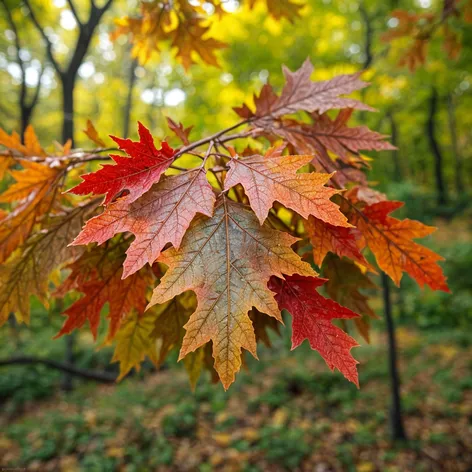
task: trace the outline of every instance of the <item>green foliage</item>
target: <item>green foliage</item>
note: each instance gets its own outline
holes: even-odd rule
[[[197,423],[197,405],[193,402],[181,404],[171,413],[166,416],[163,422],[163,430],[166,436],[185,437],[194,435]]]
[[[295,428],[277,427],[268,427],[261,430],[261,440],[258,447],[264,452],[267,459],[270,462],[281,465],[287,469],[292,470],[300,465],[304,458],[313,447],[310,447],[305,440],[303,431]]]

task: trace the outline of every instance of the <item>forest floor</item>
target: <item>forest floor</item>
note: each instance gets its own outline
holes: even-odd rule
[[[472,340],[467,332],[449,331],[423,334],[402,326],[398,331],[404,419],[409,440],[393,445],[389,438],[388,415],[389,398],[388,373],[384,334],[374,333],[371,345],[356,350],[355,355],[360,361],[360,391],[350,384],[338,373],[331,373],[317,354],[305,346],[291,353],[285,340],[279,340],[275,350],[260,352],[261,362],[249,361],[249,370],[240,374],[235,383],[226,394],[220,385],[211,385],[207,378],[202,379],[193,394],[182,367],[130,377],[114,387],[82,382],[72,393],[55,392],[42,400],[27,401],[18,409],[7,402],[0,415],[0,465],[43,471],[220,471],[347,471],[370,472],[470,471],[472,463]]]

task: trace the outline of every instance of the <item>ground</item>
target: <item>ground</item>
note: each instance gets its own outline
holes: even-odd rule
[[[369,472],[378,471],[468,471],[472,463],[472,426],[469,419],[472,414],[472,357],[470,335],[457,330],[421,334],[412,328],[402,327],[398,330],[401,366],[404,419],[409,441],[393,445],[390,439],[388,423],[389,392],[384,333],[375,332],[371,345],[355,350],[356,357],[360,360],[360,391],[350,384],[338,373],[331,373],[317,354],[306,346],[290,353],[285,339],[276,341],[275,349],[260,351],[261,362],[249,361],[249,370],[244,371],[226,394],[220,385],[212,385],[207,378],[202,379],[193,394],[182,368],[175,368],[128,378],[117,386],[100,386],[90,383],[78,385],[74,392],[65,394],[56,389],[54,394],[18,404],[8,400],[1,414],[0,456],[3,464],[32,470],[163,471],[347,471]]]

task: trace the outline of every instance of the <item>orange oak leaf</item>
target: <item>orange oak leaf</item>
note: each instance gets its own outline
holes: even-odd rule
[[[152,265],[159,256],[164,246],[169,243],[178,248],[187,229],[195,215],[199,213],[211,216],[213,212],[215,196],[202,168],[196,168],[178,175],[164,178],[136,201],[130,200],[128,195],[110,204],[103,213],[89,220],[72,244],[73,245],[87,244],[91,242],[103,243],[118,233],[129,231],[135,235],[135,239],[128,248],[123,273],[124,278],[134,273],[147,263]]]
[[[107,146],[104,142],[100,137],[95,127],[90,119],[88,121],[87,119],[86,129],[82,131],[86,134],[89,139],[99,146],[104,148]]]
[[[329,199],[339,191],[323,186],[330,178],[331,174],[307,173],[297,173],[298,169],[311,161],[313,156],[305,155],[266,157],[258,155],[231,160],[229,164],[230,169],[225,182],[225,190],[242,183],[250,202],[251,206],[262,224],[274,202],[277,201],[298,213],[305,218],[312,215],[326,222],[339,226],[350,226],[345,216],[339,211],[339,207]]]
[[[96,194],[106,194],[104,205],[108,204],[119,194],[125,190],[129,192],[129,202],[134,201],[146,192],[153,184],[157,182],[173,161],[174,151],[164,140],[159,150],[155,147],[153,138],[150,132],[142,123],[138,122],[140,142],[134,142],[129,139],[123,139],[112,136],[111,137],[118,145],[120,149],[126,152],[130,157],[115,155],[110,155],[117,165],[107,164],[97,171],[89,174],[82,175],[83,182],[68,191],[79,195]]]
[[[293,316],[292,333],[292,350],[299,346],[307,338],[311,347],[319,352],[331,370],[337,369],[349,380],[359,387],[357,368],[358,363],[352,356],[350,352],[352,348],[359,345],[356,341],[339,328],[332,324],[332,319],[350,319],[358,317],[359,315],[331,300],[321,296],[316,289],[324,284],[327,280],[316,277],[307,277],[298,275],[285,276],[285,280],[275,277],[270,278],[269,288],[276,293],[275,298],[280,309],[286,309]]]
[[[410,219],[400,220],[387,215],[393,211],[403,206],[403,202],[384,201],[366,206],[363,210],[354,213],[353,221],[364,236],[366,243],[375,256],[379,266],[385,273],[389,275],[396,285],[400,284],[403,272],[407,272],[422,288],[426,283],[434,290],[449,292],[445,277],[441,268],[436,262],[444,259],[429,249],[413,241],[413,239],[426,237],[435,231],[435,228]]]
[[[0,203],[13,203],[18,202],[11,212],[5,215],[0,222],[0,263],[5,261],[15,249],[19,247],[30,235],[37,220],[49,210],[56,194],[58,179],[60,168],[52,168],[47,165],[21,159],[22,170],[10,170],[11,175],[15,178],[16,182],[0,195]]]
[[[360,252],[357,242],[360,237],[359,231],[354,228],[349,228],[334,226],[330,224],[313,217],[310,217],[307,222],[306,229],[310,240],[313,246],[313,255],[314,261],[317,266],[321,267],[324,259],[328,252],[335,253],[341,257],[345,256],[360,263],[364,266],[373,270],[368,262]]]
[[[180,353],[180,359],[208,342],[213,341],[214,364],[225,389],[229,387],[241,365],[241,348],[247,349],[256,358],[256,341],[254,331],[248,312],[254,307],[275,318],[280,320],[280,312],[267,284],[271,275],[293,274],[316,275],[312,268],[299,257],[290,247],[297,239],[286,233],[276,231],[260,223],[248,208],[228,200],[224,195],[217,203],[214,216],[210,218],[198,216],[184,237],[179,250],[171,248],[162,253],[159,261],[170,267],[154,291],[150,304],[162,303],[189,289],[196,293],[198,306],[185,326],[186,332]]]
[[[217,59],[215,55],[215,51],[227,47],[226,43],[211,37],[208,37],[209,27],[203,25],[201,20],[197,17],[193,17],[179,23],[178,27],[172,32],[173,41],[171,45],[177,49],[177,56],[187,71],[195,62],[192,56],[192,52],[196,54],[206,63],[215,67],[219,67]]]
[[[43,157],[47,155],[42,148],[32,126],[29,124],[24,133],[24,145],[21,141],[21,137],[14,131],[10,136],[2,129],[0,127],[0,144],[8,148],[10,152],[13,151],[23,156],[35,157]]]
[[[76,289],[85,295],[70,306],[64,313],[67,318],[59,332],[55,337],[59,337],[83,326],[88,321],[93,335],[96,340],[100,319],[100,313],[105,304],[109,303],[109,311],[108,318],[110,322],[108,333],[108,339],[113,339],[123,319],[134,309],[138,313],[143,313],[147,303],[146,298],[146,290],[151,281],[149,271],[145,270],[136,273],[122,281],[122,258],[115,254],[113,258],[106,257],[106,251],[96,250],[98,258],[85,254],[85,265],[95,261],[98,267],[89,268],[87,276],[83,278],[84,261],[79,259],[75,264],[79,266],[80,272],[74,269],[73,263],[71,277],[78,277],[78,283]],[[66,280],[65,285],[71,285],[70,280]]]

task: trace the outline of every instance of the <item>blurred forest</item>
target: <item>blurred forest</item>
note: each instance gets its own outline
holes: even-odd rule
[[[113,353],[108,345],[98,349],[87,331],[51,343],[51,338],[61,324],[60,307],[53,304],[48,311],[36,302],[31,327],[11,323],[0,331],[0,466],[25,467],[29,470],[199,470],[203,472],[214,470],[401,471],[468,471],[472,463],[472,362],[470,329],[472,325],[472,205],[472,27],[459,14],[447,19],[456,40],[447,42],[447,34],[432,35],[424,64],[409,68],[403,63],[412,37],[386,41],[384,36],[401,22],[392,10],[440,14],[448,3],[436,0],[309,0],[289,19],[268,14],[266,2],[226,0],[220,5],[227,14],[220,15],[211,2],[204,4],[213,37],[228,44],[216,53],[220,68],[197,61],[186,70],[166,42],[144,65],[133,59],[128,35],[111,38],[118,18],[139,13],[138,0],[0,0],[0,127],[10,134],[32,124],[43,146],[73,138],[75,147],[94,148],[84,132],[90,118],[102,137],[108,134],[136,138],[138,119],[160,140],[171,134],[165,117],[192,127],[192,140],[235,123],[234,107],[248,101],[267,81],[276,86],[282,85],[281,64],[295,71],[308,56],[315,66],[314,79],[325,80],[339,74],[360,71],[371,85],[363,91],[362,101],[378,109],[377,113],[356,112],[355,121],[387,135],[399,150],[368,154],[373,162],[367,178],[391,198],[407,202],[400,214],[440,227],[425,243],[447,259],[443,264],[453,295],[419,288],[406,276],[399,288],[390,287],[392,313],[398,328],[398,354],[404,422],[408,440],[391,443],[389,426],[390,382],[381,277],[377,277],[378,288],[368,290],[380,320],[374,320],[371,343],[355,351],[360,360],[360,391],[324,367],[318,355],[307,348],[290,354],[288,334],[271,339],[274,349],[260,351],[261,362],[239,377],[233,390],[227,393],[204,377],[193,394],[175,357],[157,373],[150,363],[115,387],[75,378],[44,365],[2,366],[2,360],[20,354],[73,363],[77,368],[101,373],[104,381],[116,378],[116,365],[108,365]]]

